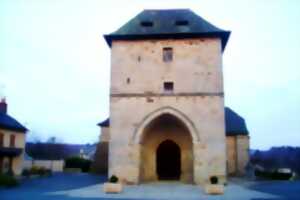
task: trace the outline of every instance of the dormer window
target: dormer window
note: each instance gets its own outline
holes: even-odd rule
[[[187,20],[179,20],[175,22],[176,26],[187,26],[189,24]]]
[[[153,26],[153,22],[151,21],[143,21],[139,24],[141,24],[141,26],[146,27],[152,27]]]

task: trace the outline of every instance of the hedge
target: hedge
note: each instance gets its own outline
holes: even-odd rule
[[[65,168],[80,168],[82,172],[89,172],[91,165],[91,161],[83,158],[77,157],[70,157],[65,160]]]
[[[17,186],[20,183],[16,180],[17,179],[12,176],[4,174],[0,174],[0,186],[11,187]]]
[[[294,175],[291,173],[281,173],[276,171],[268,172],[270,171],[265,171],[255,170],[255,176],[268,179],[277,180],[288,180]]]

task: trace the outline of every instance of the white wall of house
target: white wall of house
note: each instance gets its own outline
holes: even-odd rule
[[[54,161],[48,160],[33,160],[35,161],[29,160],[25,160],[23,163],[23,167],[24,169],[28,169],[32,167],[32,166],[43,167],[47,169],[51,169],[53,173],[54,172],[62,172],[64,168],[64,160],[52,160]]]

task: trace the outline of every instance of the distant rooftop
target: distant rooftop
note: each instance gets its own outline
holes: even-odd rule
[[[170,9],[168,10],[145,10],[140,13],[116,31],[108,35],[104,36],[109,46],[111,46],[113,40],[129,40],[152,39],[177,39],[188,38],[211,37],[216,37],[221,38],[222,42],[222,49],[224,50],[230,34],[230,31],[226,31],[215,26],[193,12],[189,9]]]
[[[8,115],[9,114],[0,113],[0,128],[16,131],[22,132],[26,132],[28,129],[26,128],[20,123],[15,119]]]
[[[244,118],[239,115],[234,111],[228,107],[225,107],[225,122],[226,132],[226,136],[244,135],[248,135],[249,133]]]
[[[7,114],[7,104],[5,98],[4,98],[0,100],[0,128],[5,129],[16,131],[24,133],[27,131],[27,128],[26,128],[20,123],[15,119]]]

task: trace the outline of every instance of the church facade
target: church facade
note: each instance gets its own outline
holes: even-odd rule
[[[174,10],[145,10],[139,14],[115,32],[104,36],[111,49],[111,78],[110,101],[110,119],[99,124],[102,128],[102,142],[108,142],[108,173],[119,177],[122,182],[130,184],[162,180],[178,180],[189,183],[206,184],[212,176],[216,176],[221,183],[226,181],[227,174],[242,174],[248,159],[249,138],[244,120],[230,109],[224,107],[224,98],[222,64],[222,55],[225,49],[230,33],[214,26],[190,10],[186,9],[178,9]],[[239,125],[231,121],[227,123],[225,114],[239,121]]]

